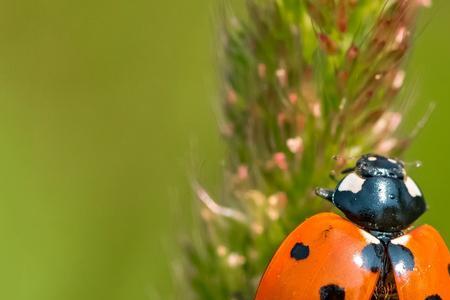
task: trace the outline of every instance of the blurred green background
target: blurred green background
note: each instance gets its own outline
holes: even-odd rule
[[[66,300],[73,299],[169,299],[174,285],[170,278],[171,256],[181,256],[175,233],[186,224],[173,216],[181,212],[188,216],[192,197],[188,184],[189,169],[193,168],[214,189],[220,186],[220,162],[222,149],[215,125],[216,116],[214,80],[214,2],[205,0],[177,1],[112,0],[108,1],[0,0],[0,299]],[[409,113],[408,128],[413,128],[432,100],[438,104],[433,116],[408,153],[408,159],[424,161],[423,168],[411,171],[427,195],[430,210],[420,221],[434,224],[450,242],[449,198],[446,189],[449,185],[450,45],[450,2],[435,0],[433,8],[424,13],[412,58],[407,89],[414,90],[418,100]]]

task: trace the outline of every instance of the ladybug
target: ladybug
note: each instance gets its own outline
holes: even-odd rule
[[[428,225],[424,225],[412,230],[409,226],[425,212],[426,204],[421,190],[411,178],[406,175],[404,164],[400,161],[374,154],[368,154],[361,157],[354,168],[343,171],[346,175],[337,185],[335,190],[320,188],[316,189],[316,194],[334,204],[347,218],[331,213],[320,213],[308,219],[294,230],[281,244],[261,279],[255,300],[330,300],[342,299],[351,300],[378,299],[427,300],[450,299],[450,254],[444,240],[434,228]]]

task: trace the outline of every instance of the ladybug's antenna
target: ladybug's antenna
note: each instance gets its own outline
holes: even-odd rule
[[[323,188],[316,188],[315,190],[315,194],[318,196],[331,202],[333,201],[334,190],[327,189]]]
[[[419,161],[407,162],[402,162],[405,166],[410,167],[419,168],[423,166],[421,165],[423,165],[421,161],[417,160]]]
[[[333,154],[332,159],[336,161],[344,160],[346,161],[355,159],[358,157],[347,157],[339,155],[334,155]]]
[[[331,158],[337,162],[347,162],[356,158],[357,157],[348,157],[337,155],[335,155]],[[339,173],[343,174],[348,174],[354,171],[355,169],[355,167],[349,167],[351,168],[346,168]]]

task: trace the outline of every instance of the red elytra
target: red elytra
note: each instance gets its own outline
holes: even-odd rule
[[[283,242],[274,256],[261,280],[255,300],[314,300],[339,299],[354,300],[375,299],[373,295],[382,269],[375,266],[369,257],[364,256],[365,249],[371,249],[370,245],[381,245],[378,239],[349,221],[333,213],[321,213],[308,219],[294,230]],[[450,299],[450,280],[449,271],[450,255],[445,243],[437,231],[430,226],[424,225],[390,241],[395,249],[391,252],[385,251],[384,255],[390,255],[394,257],[395,263],[391,263],[399,300],[425,300]],[[402,250],[413,258],[396,260],[394,252]]]

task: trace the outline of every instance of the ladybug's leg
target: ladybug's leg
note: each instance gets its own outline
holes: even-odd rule
[[[348,168],[341,171],[341,174],[347,174],[351,173],[355,171],[355,169],[353,166],[352,168]]]
[[[325,199],[331,202],[333,201],[334,190],[322,188],[316,188],[315,191],[316,195]]]

